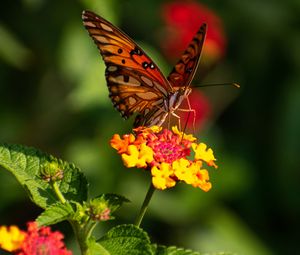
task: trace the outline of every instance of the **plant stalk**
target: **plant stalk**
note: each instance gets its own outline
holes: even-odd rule
[[[81,255],[87,255],[88,253],[87,238],[86,234],[84,230],[80,225],[78,222],[73,221],[69,221],[72,227],[78,244],[81,252]]]
[[[64,204],[65,202],[66,204],[66,200],[60,190],[57,184],[57,182],[53,182],[52,186],[55,192],[55,193],[60,201],[60,202]]]
[[[135,221],[135,225],[139,228],[142,221],[148,207],[153,194],[155,190],[155,189],[151,182],[150,186],[147,193],[141,208],[138,216]]]

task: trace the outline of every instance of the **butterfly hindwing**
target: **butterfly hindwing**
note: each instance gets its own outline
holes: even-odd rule
[[[137,45],[123,32],[106,20],[90,11],[84,11],[82,15],[83,23],[99,49],[104,61],[106,65],[106,77],[111,99],[114,105],[124,118],[127,118],[136,112],[144,116],[157,107],[162,107],[163,99],[167,97],[172,88],[157,66],[144,52],[141,48]]]
[[[180,60],[177,63],[167,78],[171,84],[174,88],[179,87],[185,87],[189,86],[194,76],[198,66],[205,38],[207,27],[204,22],[190,43],[187,48],[181,56]]]

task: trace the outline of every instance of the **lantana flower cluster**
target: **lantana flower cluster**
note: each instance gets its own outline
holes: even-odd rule
[[[140,127],[134,130],[134,134],[126,134],[121,137],[116,133],[110,141],[112,147],[117,150],[121,157],[125,166],[129,168],[133,167],[142,168],[150,171],[152,176],[152,184],[157,189],[163,190],[175,186],[177,182],[181,181],[206,191],[210,190],[212,186],[209,180],[209,176],[208,171],[203,167],[207,166],[217,168],[216,162],[212,149],[208,148],[206,144],[202,143],[197,143],[197,139],[193,135],[189,135],[179,131],[177,127],[173,127],[171,131],[157,126],[146,128]]]
[[[29,222],[27,231],[20,230],[17,226],[12,226],[8,227],[4,226],[0,226],[0,250],[2,249],[17,255],[72,255],[71,251],[67,250],[62,240],[64,237],[62,233],[58,231],[51,231],[50,227],[41,227],[39,228],[36,222]]]

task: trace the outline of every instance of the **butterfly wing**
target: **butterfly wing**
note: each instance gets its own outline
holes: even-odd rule
[[[84,11],[82,15],[83,22],[85,27],[96,44],[101,54],[106,65],[106,70],[105,74],[110,94],[110,97],[116,109],[121,113],[122,117],[126,119],[134,113],[139,113],[139,121],[136,123],[141,123],[141,120],[146,118],[150,112],[154,112],[163,107],[163,101],[173,89],[154,62],[149,58],[139,46],[135,43],[123,32],[106,20],[92,12],[88,11]],[[150,124],[151,119],[142,122]]]
[[[186,49],[181,56],[180,60],[177,63],[167,78],[168,80],[175,89],[181,87],[185,87],[189,86],[194,76],[198,66],[202,50],[207,28],[206,24],[204,22]]]

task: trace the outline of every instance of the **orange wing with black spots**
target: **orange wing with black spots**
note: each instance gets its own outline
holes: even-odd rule
[[[167,78],[169,82],[170,82],[174,89],[177,89],[181,87],[186,87],[190,86],[190,84],[196,72],[199,63],[202,50],[206,34],[207,27],[204,22],[186,49],[181,56],[180,60],[177,63]]]
[[[147,126],[158,125],[162,125],[168,115],[173,115],[180,105],[182,101],[191,92],[189,87],[198,66],[206,32],[206,25],[203,24],[191,42],[170,74],[167,79],[163,75],[155,63],[146,55],[144,51],[123,32],[106,20],[92,12],[88,11],[84,11],[82,15],[83,23],[99,49],[104,61],[106,65],[106,77],[111,99],[115,107],[121,114],[126,119],[134,113],[138,113],[135,121],[135,125],[143,125]]]
[[[138,113],[144,117],[155,109],[162,109],[164,99],[168,97],[170,92],[173,92],[173,88],[163,75],[155,63],[146,55],[144,51],[123,32],[106,20],[92,12],[88,11],[84,11],[82,15],[83,23],[99,49],[104,61],[106,65],[106,77],[111,99],[115,107],[120,113],[126,119],[134,113]]]

